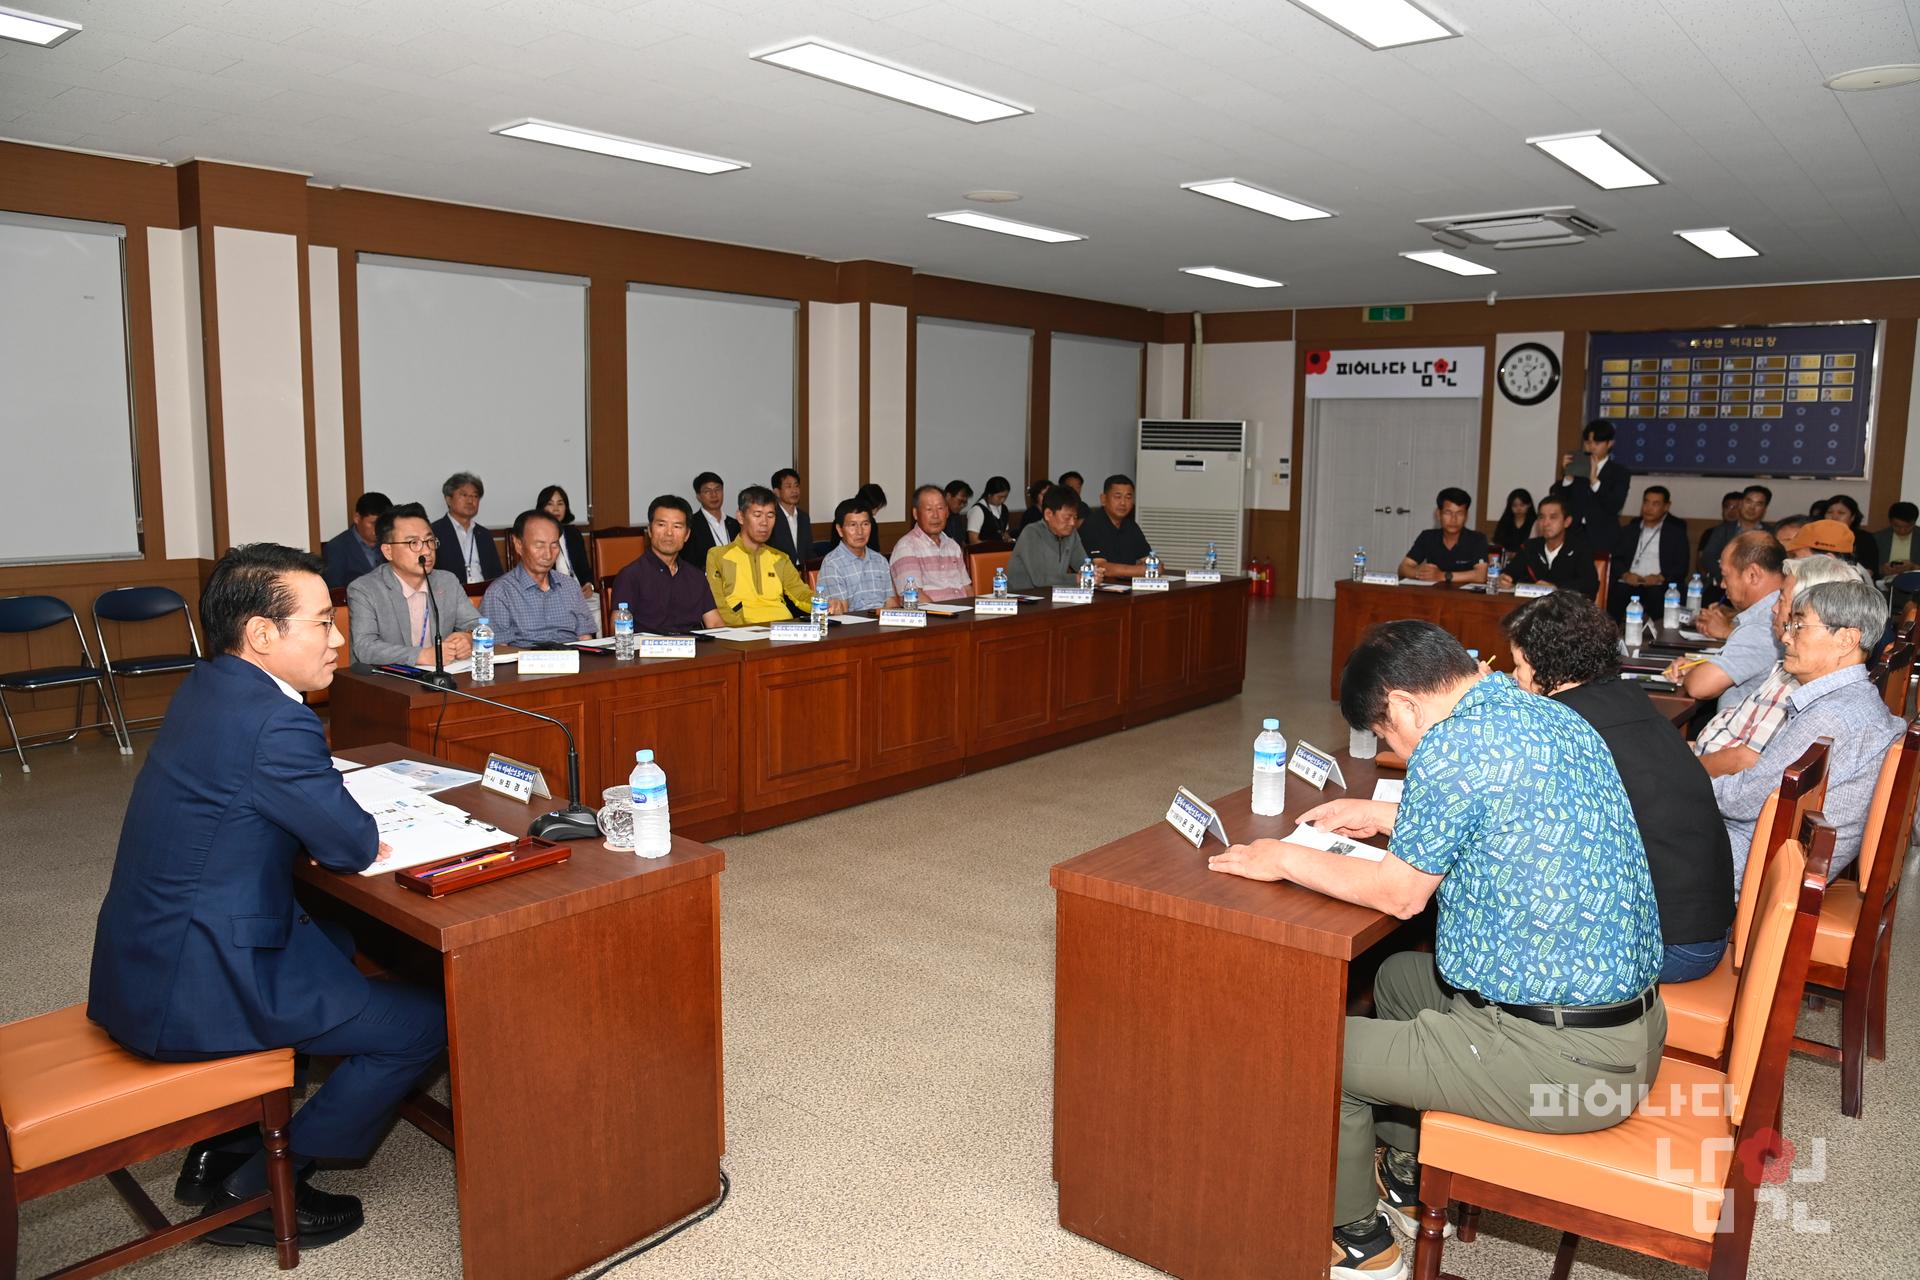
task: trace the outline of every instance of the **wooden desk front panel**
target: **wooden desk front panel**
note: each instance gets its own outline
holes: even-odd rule
[[[740,720],[745,747],[741,791],[743,810],[766,809],[844,787],[858,780],[861,763],[861,657],[853,647],[803,648],[798,652],[754,655],[743,665]]]
[[[883,648],[870,645],[863,660],[863,700],[866,716],[864,776],[880,778],[961,759],[966,749],[966,732],[973,692],[966,631],[952,627]]]
[[[1052,728],[1056,730],[1075,729],[1118,719],[1122,709],[1127,631],[1126,614],[1119,610],[1091,609],[1070,614],[1054,626],[1055,639],[1050,684]]]
[[[1245,580],[1237,580],[1189,592],[1193,611],[1192,637],[1193,645],[1192,670],[1196,685],[1208,692],[1239,688],[1245,679],[1248,595]]]
[[[556,799],[564,804],[567,781],[567,745],[565,736],[552,726],[499,709],[446,695],[444,716],[437,699],[412,706],[409,740],[466,770],[483,771],[489,754],[497,752],[541,769]],[[572,732],[582,754],[583,802],[597,807],[599,793],[588,780],[594,773],[591,745],[595,738],[597,703],[590,688],[574,687],[518,694],[513,704],[562,720]]]
[[[1500,620],[1522,603],[1509,593],[1489,597],[1482,591],[1468,591],[1444,585],[1424,587],[1396,587],[1341,581],[1336,583],[1334,628],[1330,678],[1330,697],[1338,700],[1339,679],[1347,657],[1367,629],[1377,623],[1405,619],[1419,619],[1433,622],[1456,637],[1464,647],[1478,649],[1483,660],[1494,660],[1499,670],[1512,671],[1511,655]]]
[[[973,664],[979,694],[974,702],[970,755],[994,750],[1046,735],[1053,720],[1049,679],[1056,666],[1053,654],[1064,629],[1045,620],[1006,619],[974,626],[972,641]]]
[[[673,828],[703,837],[732,833],[740,799],[738,710],[741,666],[736,663],[675,670],[664,665],[641,679],[610,684],[597,709],[598,735],[593,744],[581,743],[595,780],[586,785],[596,806],[604,788],[619,785],[630,774],[636,750],[650,747],[668,778]]]

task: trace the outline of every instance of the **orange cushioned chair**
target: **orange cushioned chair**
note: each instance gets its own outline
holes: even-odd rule
[[[1611,553],[1599,553],[1594,556],[1594,565],[1598,579],[1595,603],[1602,610],[1606,609],[1609,597]]]
[[[1757,892],[1759,902],[1746,966],[1741,975],[1727,1072],[1666,1058],[1648,1096],[1627,1120],[1594,1134],[1554,1135],[1518,1130],[1440,1111],[1422,1117],[1420,1145],[1422,1210],[1414,1273],[1418,1280],[1438,1280],[1450,1198],[1562,1229],[1553,1280],[1566,1280],[1583,1236],[1709,1272],[1713,1280],[1734,1280],[1747,1274],[1757,1182],[1780,1137],[1772,1128],[1780,1107],[1785,1068],[1833,849],[1834,829],[1812,813],[1794,839],[1774,851]]]
[[[973,552],[969,557],[973,588],[977,596],[991,595],[993,578],[996,569],[1004,569],[1010,561],[1011,550]]]
[[[70,1278],[94,1276],[271,1207],[281,1269],[297,1266],[293,1178],[286,1137],[294,1073],[292,1050],[280,1049],[194,1063],[158,1063],[128,1053],[86,1017],[84,1006],[76,1005],[0,1027],[0,1165],[6,1176],[0,1196],[0,1265],[9,1279],[17,1273],[18,1205],[104,1174],[149,1229],[148,1234],[49,1275]],[[172,1225],[127,1171],[127,1167],[249,1123],[262,1125],[269,1156],[269,1191],[214,1214]]]
[[[649,545],[646,526],[624,526],[598,531],[594,534],[590,547],[594,575],[604,585],[608,585],[619,572],[646,551]]]
[[[1841,1039],[1838,1046],[1796,1037],[1795,1049],[1841,1064],[1842,1113],[1856,1119],[1863,1113],[1864,1057],[1884,1059],[1887,973],[1901,870],[1907,855],[1920,787],[1920,727],[1910,723],[1900,741],[1888,754],[1881,771],[1856,865],[1857,881],[1838,881],[1826,898],[1813,946],[1808,981],[1814,993],[1841,1002]]]
[[[1662,984],[1662,997],[1668,1012],[1667,1056],[1715,1068],[1723,1065],[1738,979],[1750,937],[1758,888],[1765,873],[1769,849],[1777,849],[1825,799],[1830,738],[1819,738],[1783,773],[1780,786],[1769,798],[1756,823],[1730,943],[1721,961],[1709,975],[1691,982]]]
[[[1911,640],[1897,639],[1872,670],[1872,677],[1890,712],[1897,717],[1904,719],[1909,695],[1909,687],[1915,664],[1916,646]]]

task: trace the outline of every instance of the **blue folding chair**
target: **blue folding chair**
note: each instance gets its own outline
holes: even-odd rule
[[[30,772],[24,750],[73,741],[83,729],[103,727],[110,729],[122,754],[131,754],[131,750],[110,710],[106,673],[95,664],[76,615],[64,601],[54,596],[35,595],[0,598],[0,634],[21,634],[41,631],[65,622],[72,625],[83,657],[82,664],[36,668],[0,673],[0,713],[4,718],[23,772]],[[22,741],[6,698],[8,691],[32,693],[76,686],[75,728],[64,736],[53,733],[32,735],[36,741]],[[79,723],[84,704],[84,685],[95,685],[103,719],[87,724]]]
[[[113,697],[114,711],[129,744],[135,724],[157,725],[164,716],[145,717],[136,722],[128,720],[119,686],[121,679],[189,672],[204,656],[188,603],[177,592],[161,586],[139,586],[106,591],[96,598],[92,610],[97,644]],[[191,652],[112,659],[101,623],[108,620],[124,625],[155,621],[179,612],[185,619]]]

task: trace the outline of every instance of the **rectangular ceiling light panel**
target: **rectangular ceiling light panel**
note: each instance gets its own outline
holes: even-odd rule
[[[927,215],[930,219],[1048,243],[1060,243],[1085,240],[1086,236],[1018,221],[970,211],[952,211]]]
[[[1285,287],[1283,282],[1216,266],[1180,267],[1183,273],[1252,288],[1270,288]]]
[[[715,174],[748,168],[748,163],[683,150],[534,119],[526,119],[492,130],[498,135],[570,148],[633,161],[705,174]]]
[[[0,7],[0,38],[16,41],[44,48],[50,48],[77,34],[82,28],[80,23]]]
[[[1476,276],[1497,274],[1497,270],[1441,250],[1401,252],[1400,256],[1417,262],[1462,276]]]
[[[1603,189],[1611,190],[1660,185],[1661,180],[1611,142],[1598,129],[1569,134],[1531,138],[1527,142]]]
[[[1726,227],[1675,231],[1676,235],[1712,257],[1721,259],[1759,256],[1759,250],[1746,242]]]
[[[752,56],[758,60],[977,124],[1027,114],[1031,110],[860,55],[811,40]]]
[[[1311,220],[1332,217],[1333,213],[1238,179],[1228,178],[1181,184],[1183,189],[1238,205],[1261,213],[1291,221]]]
[[[1370,48],[1377,50],[1456,37],[1460,33],[1441,22],[1420,6],[1405,0],[1292,0],[1296,4]]]

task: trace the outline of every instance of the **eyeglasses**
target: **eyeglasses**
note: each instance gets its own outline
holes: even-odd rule
[[[1786,624],[1783,628],[1783,635],[1790,636],[1796,635],[1800,630],[1809,627],[1817,627],[1832,631],[1848,629],[1817,621],[1793,621]]]
[[[280,619],[279,622],[303,622],[316,624],[330,633],[336,629],[336,621],[334,615],[330,614],[322,617],[312,617],[290,616]]]
[[[417,552],[428,549],[437,549],[441,542],[437,536],[429,536],[425,538],[414,537],[403,540],[388,541],[385,545],[394,546],[403,546],[413,551]]]

